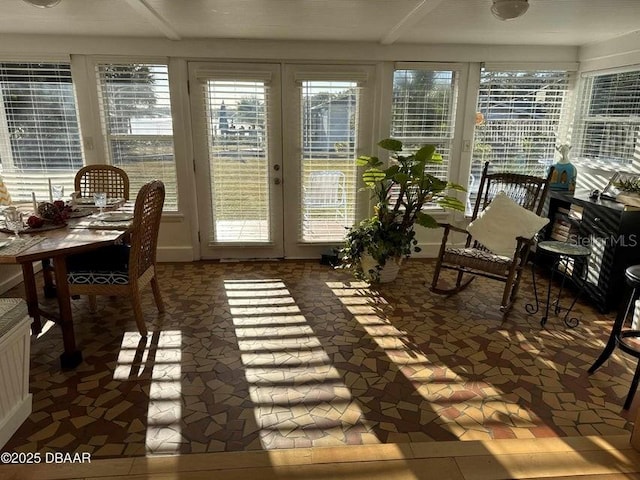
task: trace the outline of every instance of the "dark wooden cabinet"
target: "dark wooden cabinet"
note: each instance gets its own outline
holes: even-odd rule
[[[640,264],[640,211],[636,208],[627,208],[622,204],[607,199],[593,199],[579,195],[574,196],[560,192],[551,192],[548,201],[548,215],[550,222],[544,233],[545,239],[567,241],[589,247],[591,252],[588,262],[588,275],[585,287],[586,296],[603,312],[607,312],[617,307],[624,291],[624,270],[631,265]],[[583,271],[584,265],[575,265],[571,275],[578,275]]]

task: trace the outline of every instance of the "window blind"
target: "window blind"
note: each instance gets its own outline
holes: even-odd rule
[[[425,144],[434,144],[444,160],[441,164],[427,164],[428,172],[442,179],[448,178],[448,168],[450,159],[451,145],[454,135],[456,103],[458,90],[458,73],[453,70],[421,69],[399,69],[394,71],[391,137],[403,141],[405,151],[415,151]]]
[[[154,179],[158,179],[164,182],[166,190],[164,211],[177,210],[177,186],[173,139],[173,130],[167,65],[134,63],[136,64],[100,64],[96,66],[99,85],[99,97],[103,127],[107,141],[107,154],[112,164],[126,170],[130,180],[131,196],[133,200],[142,185]]]
[[[38,201],[49,200],[48,178],[54,183],[65,186],[65,192],[72,192],[75,173],[83,164],[81,144],[70,65],[65,63],[0,63],[0,151],[1,173],[13,201],[31,201],[31,193],[35,192]]]
[[[359,81],[332,80],[328,79],[306,80],[300,83],[301,128],[300,149],[302,210],[300,229],[300,239],[305,242],[343,241],[347,226],[354,224],[356,203],[356,157],[359,121],[360,91]]]
[[[582,79],[580,102],[577,109],[574,134],[575,142],[574,156],[583,159],[608,164],[614,167],[631,165],[634,159],[638,159],[637,147],[640,130],[640,71],[631,71],[610,73],[586,77]]]
[[[241,244],[266,243],[271,242],[271,225],[269,171],[269,98],[270,80],[253,80],[251,73],[238,73],[251,79],[227,77],[216,72],[216,78],[202,82],[205,106],[211,180],[211,206],[213,218],[213,229],[209,234],[210,241],[217,243],[237,243]]]
[[[486,161],[491,161],[493,172],[504,171],[542,176],[554,161],[556,145],[564,141],[559,130],[563,119],[568,114],[571,73],[564,71],[536,71],[492,70],[482,69],[477,107],[472,166],[471,171],[474,183],[470,185],[470,190],[477,190],[479,180],[483,166]]]

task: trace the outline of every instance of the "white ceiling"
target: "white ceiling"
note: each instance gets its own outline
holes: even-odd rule
[[[495,19],[490,12],[491,0],[62,0],[60,4],[50,9],[41,9],[29,5],[22,0],[1,0],[0,34],[39,34],[132,37],[158,37],[176,40],[193,38],[204,39],[334,40],[376,42],[384,44],[404,43],[437,44],[567,45],[577,46],[606,40],[640,30],[640,0],[530,0],[530,10],[521,18],[506,22]]]

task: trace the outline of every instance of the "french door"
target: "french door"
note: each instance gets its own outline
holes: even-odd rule
[[[190,63],[190,90],[194,132],[194,146],[201,258],[314,258],[343,240],[346,227],[351,226],[368,199],[359,197],[355,159],[360,150],[369,150],[371,143],[373,93],[369,85],[373,84],[373,67],[347,66],[214,63]]]

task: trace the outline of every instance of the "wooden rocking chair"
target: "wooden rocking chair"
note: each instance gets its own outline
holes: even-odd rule
[[[438,294],[453,295],[463,290],[478,276],[505,282],[500,309],[505,320],[517,295],[523,270],[526,264],[531,247],[534,242],[531,238],[516,237],[515,250],[512,256],[501,255],[491,252],[466,230],[447,224],[442,224],[444,231],[442,242],[432,282],[431,291]],[[553,168],[551,168],[546,178],[510,173],[488,173],[489,162],[485,162],[471,220],[475,221],[479,213],[485,209],[499,192],[503,192],[519,205],[539,216],[543,209]],[[442,268],[457,271],[455,286],[448,288],[439,287],[439,279]],[[451,231],[463,233],[467,235],[464,247],[447,247],[448,236]]]

